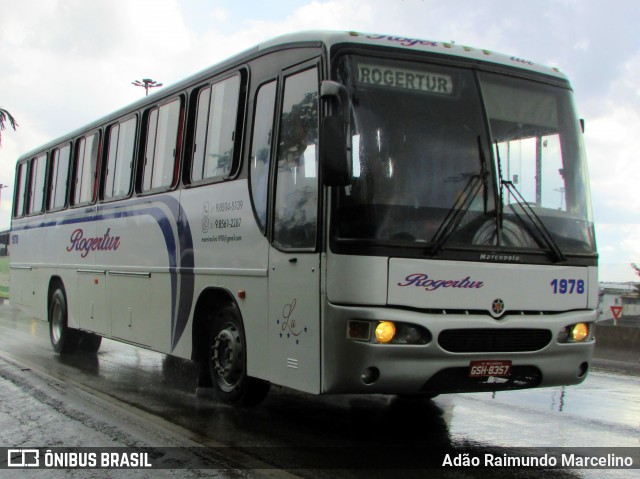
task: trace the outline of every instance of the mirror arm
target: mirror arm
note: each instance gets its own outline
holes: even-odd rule
[[[349,122],[348,93],[347,88],[342,84],[334,81],[326,80],[321,82],[320,89],[320,98],[335,98],[339,101],[339,106],[342,117],[345,124]]]

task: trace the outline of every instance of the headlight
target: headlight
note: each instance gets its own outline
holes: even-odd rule
[[[571,333],[571,337],[575,342],[579,342],[585,340],[589,335],[589,326],[585,323],[578,323],[572,328]]]
[[[378,324],[375,331],[375,335],[378,342],[384,344],[388,343],[394,339],[396,333],[396,329],[394,323],[387,321],[383,321]]]
[[[561,330],[558,335],[557,339],[559,343],[575,343],[584,342],[591,339],[590,328],[590,323],[578,323],[566,327]]]

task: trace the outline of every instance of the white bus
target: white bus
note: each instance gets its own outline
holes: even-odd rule
[[[271,40],[22,156],[17,163],[11,238],[11,301],[49,324],[55,352],[97,351],[104,337],[201,363],[200,387],[213,387],[224,402],[246,405],[262,400],[271,383],[311,393],[380,393],[412,396],[577,384],[586,378],[594,346],[593,327],[598,299],[597,257],[581,126],[574,108],[570,83],[559,71],[517,58],[455,44],[362,33],[306,32]]]

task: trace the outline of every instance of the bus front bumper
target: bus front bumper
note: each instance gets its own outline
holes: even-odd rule
[[[326,308],[323,336],[322,373],[322,393],[425,395],[429,396],[444,393],[493,391],[578,384],[586,379],[595,344],[592,334],[582,343],[560,343],[558,337],[563,329],[570,325],[583,322],[592,327],[596,317],[595,311],[577,311],[548,315],[507,315],[499,320],[484,315],[450,314],[431,314],[398,309],[337,306],[329,304]],[[492,348],[480,347],[478,351],[452,352],[444,348],[440,340],[441,332],[453,330],[457,333],[481,333],[489,338],[506,330],[525,333],[534,330],[549,331],[550,340],[540,349],[516,352]],[[369,321],[373,325],[382,320],[418,326],[430,333],[430,340],[425,344],[379,344],[372,337],[369,341],[350,339],[348,333],[349,321]],[[478,375],[471,372],[472,364],[510,364],[509,374],[505,376]]]

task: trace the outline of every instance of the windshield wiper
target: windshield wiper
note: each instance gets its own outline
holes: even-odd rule
[[[484,191],[483,192],[483,198],[484,214],[487,215],[488,203],[488,179],[489,174],[488,174],[486,157],[482,147],[481,136],[478,134],[477,138],[479,154],[479,158],[481,166],[481,170],[480,174],[482,179]]]
[[[532,207],[521,194],[513,182],[503,178],[498,142],[496,140],[496,155],[498,166],[500,189],[499,224],[500,229],[502,229],[503,217],[503,190],[505,186],[508,191],[515,199],[518,205],[522,210],[530,223],[532,224],[548,247],[553,255],[556,263],[565,261],[566,257],[557,244],[543,222],[536,213]],[[511,209],[518,218],[522,219],[516,210],[513,205],[509,205]],[[523,221],[525,226],[528,224]]]
[[[455,232],[465,214],[480,190],[484,188],[484,213],[487,213],[488,196],[487,185],[488,170],[486,164],[486,158],[482,149],[480,136],[478,136],[478,143],[480,167],[480,173],[471,176],[469,180],[456,199],[453,205],[448,211],[446,216],[436,232],[433,238],[431,246],[427,249],[427,253],[433,256],[438,254],[454,232]]]

